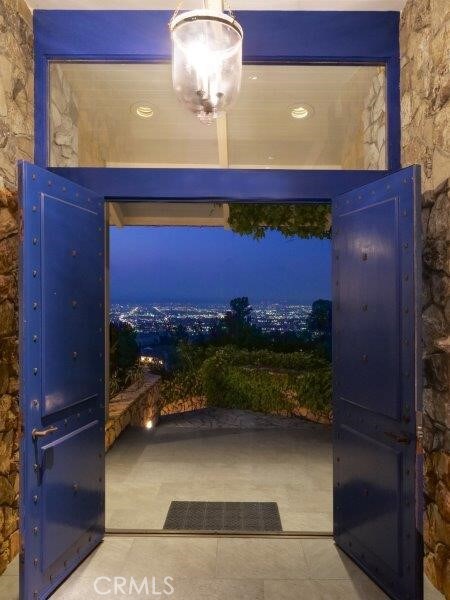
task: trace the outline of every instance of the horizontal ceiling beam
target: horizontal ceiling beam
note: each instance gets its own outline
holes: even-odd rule
[[[51,168],[50,171],[77,183],[93,191],[109,200],[138,201],[147,201],[151,199],[169,201],[191,200],[208,202],[225,200],[226,202],[241,201],[276,202],[317,202],[329,201],[334,197],[387,175],[388,171],[343,171],[256,169],[251,170],[231,169],[140,169],[106,168]]]

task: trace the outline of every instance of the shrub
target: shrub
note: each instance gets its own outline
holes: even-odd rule
[[[266,350],[252,351],[228,346],[221,348],[186,346],[181,349],[180,360],[180,369],[169,379],[163,382],[162,395],[167,403],[187,397],[198,396],[206,396],[209,406],[245,409],[263,412],[290,412],[298,405],[322,414],[328,414],[331,407],[331,367],[328,361],[315,355],[301,352],[281,353]]]

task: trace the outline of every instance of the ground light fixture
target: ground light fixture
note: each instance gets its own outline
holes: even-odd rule
[[[207,8],[203,8],[181,13],[175,12],[169,24],[172,41],[172,76],[174,90],[179,100],[204,123],[211,123],[231,106],[239,94],[242,72],[242,48],[243,30],[231,12]]]

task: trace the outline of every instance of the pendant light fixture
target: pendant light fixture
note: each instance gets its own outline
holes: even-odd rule
[[[224,13],[221,0],[208,0],[203,8],[178,14],[178,9],[174,14],[169,25],[172,41],[172,76],[174,89],[177,96],[203,123],[211,123],[231,106],[239,93],[242,70],[242,48],[243,30],[231,12]]]

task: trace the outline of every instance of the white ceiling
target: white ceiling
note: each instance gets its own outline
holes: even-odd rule
[[[346,145],[353,135],[354,126],[361,118],[363,106],[377,72],[377,67],[312,65],[244,65],[241,92],[235,105],[229,112],[222,126],[208,126],[201,123],[180,104],[173,93],[170,64],[120,64],[64,63],[51,66],[51,83],[56,72],[60,72],[73,91],[78,108],[79,162],[80,166],[97,166],[101,164],[112,166],[195,166],[247,168],[252,167],[279,168],[339,168]],[[313,116],[304,120],[293,119],[290,112],[294,107],[305,104],[313,108]],[[150,105],[155,113],[149,120],[140,119],[132,108],[136,102]],[[362,152],[362,142],[356,145]]]
[[[324,10],[345,11],[349,10],[360,11],[368,11],[372,10],[383,11],[389,10],[401,11],[407,0],[274,0],[270,1],[260,0],[230,0],[232,10]],[[114,10],[174,10],[179,3],[179,0],[26,0],[31,9]],[[184,0],[182,10],[200,7],[203,0]]]

